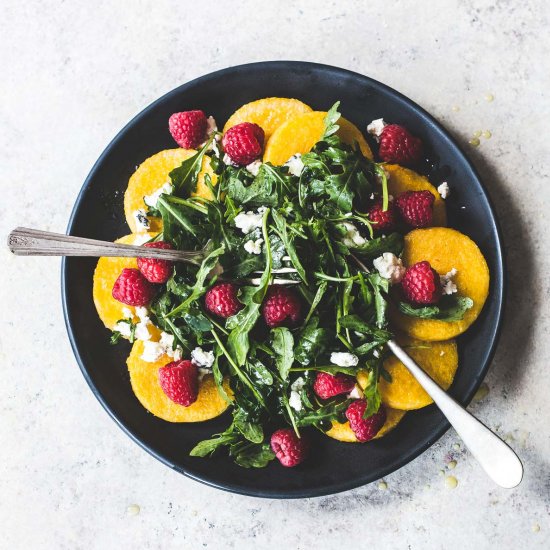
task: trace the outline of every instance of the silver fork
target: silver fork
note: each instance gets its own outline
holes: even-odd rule
[[[67,235],[20,227],[13,230],[8,237],[8,246],[13,254],[23,256],[61,256],[84,257],[142,257],[175,261],[179,261],[199,266],[205,255],[205,250],[193,251],[158,249],[126,244],[116,243]],[[301,284],[296,280],[276,277],[279,274],[292,273],[291,267],[272,270],[273,276],[271,284],[278,285],[290,285]],[[260,278],[242,279],[243,283],[258,286]]]

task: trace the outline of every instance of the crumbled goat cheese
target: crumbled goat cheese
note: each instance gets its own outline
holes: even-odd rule
[[[289,173],[297,177],[300,176],[305,166],[301,158],[302,155],[298,153],[299,154],[292,155],[289,159],[284,165],[289,168]]]
[[[152,324],[148,315],[148,311],[146,307],[139,307],[139,306],[135,308],[135,313],[139,320],[135,328],[135,337],[139,340],[146,341],[150,339],[151,335],[149,331],[148,326]]]
[[[180,347],[173,349],[174,340],[174,336],[162,331],[159,342],[145,341],[143,345],[143,352],[141,356],[141,359],[147,362],[154,362],[161,358],[163,355],[167,355],[177,361],[181,359],[182,355],[182,351]]]
[[[353,354],[346,352],[334,352],[331,354],[330,361],[331,363],[342,367],[352,367],[357,366],[359,360],[357,356]]]
[[[142,306],[138,306],[135,308],[135,312],[136,316],[141,320],[139,321],[144,321],[145,319],[149,320],[148,313],[148,309]]]
[[[127,322],[123,321],[120,321],[115,324],[113,331],[115,331],[119,332],[122,336],[126,338],[130,338],[131,334],[131,324]]]
[[[254,176],[257,176],[259,172],[262,163],[260,160],[256,160],[246,166],[246,170]]]
[[[145,210],[139,209],[135,211],[134,210],[133,215],[137,229],[147,231],[150,227],[150,223],[146,215]]]
[[[158,190],[153,193],[149,195],[144,195],[144,203],[148,206],[156,209],[158,200],[161,194],[166,194],[171,195],[173,192],[173,187],[170,182],[166,182]]]
[[[302,401],[300,395],[297,391],[291,391],[289,399],[289,406],[298,412],[302,410]]]
[[[298,392],[302,390],[305,385],[305,379],[302,377],[298,377],[291,385],[291,390]]]
[[[364,396],[363,392],[359,386],[360,385],[356,384],[353,390],[348,394],[348,398],[353,399],[362,399]]]
[[[227,153],[225,153],[223,159],[222,158],[223,163],[229,166],[233,166],[236,167],[239,165],[234,162],[233,161]]]
[[[449,184],[446,182],[442,182],[437,188],[437,190],[440,195],[442,199],[446,199],[450,194],[451,190]]]
[[[402,260],[392,253],[386,252],[374,260],[373,264],[382,278],[389,279],[392,284],[396,284],[401,281],[405,273],[406,269],[403,265]]]
[[[240,213],[234,218],[235,226],[239,229],[245,234],[249,233],[253,230],[262,226],[263,215],[265,208],[261,207],[257,213],[251,212],[253,211],[243,212]]]
[[[457,292],[458,290],[456,283],[452,279],[458,272],[456,268],[452,268],[446,275],[440,277],[442,288],[442,293],[445,295],[451,295]]]
[[[201,347],[197,347],[191,351],[191,359],[194,364],[199,367],[206,369],[211,369],[215,359],[213,351],[205,352]]]
[[[377,349],[376,348],[373,352],[373,356],[376,358],[379,358],[380,356],[380,351]]]
[[[381,117],[380,119],[376,119],[371,122],[367,127],[367,132],[373,136],[376,141],[379,141],[380,136],[382,132],[387,124]]]
[[[253,254],[257,255],[261,254],[262,248],[262,243],[264,242],[262,238],[260,238],[256,240],[249,240],[244,244],[244,248],[249,254]]]
[[[359,231],[355,225],[349,222],[343,222],[342,224],[345,228],[347,232],[343,237],[342,242],[345,246],[351,247],[356,246],[360,246],[366,243],[366,238],[362,237]]]
[[[213,116],[209,116],[207,119],[207,128],[206,133],[208,137],[209,137],[218,130],[216,121]]]
[[[151,236],[149,234],[145,233],[136,233],[132,244],[136,246],[140,246],[147,242],[151,240]]]
[[[147,362],[155,362],[162,357],[164,353],[164,349],[160,342],[145,341],[143,345],[143,353],[142,351],[141,359]]]
[[[129,308],[125,307],[124,306],[122,310],[123,318],[126,319],[133,319],[134,314],[132,312]]]

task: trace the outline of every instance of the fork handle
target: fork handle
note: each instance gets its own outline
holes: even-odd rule
[[[8,246],[13,254],[24,256],[66,256],[101,257],[143,257],[192,263],[200,263],[202,256],[202,251],[184,251],[152,248],[116,243],[67,235],[19,227],[12,231],[8,237]]]
[[[492,480],[503,488],[513,488],[521,482],[523,474],[523,466],[518,456],[508,445],[438,386],[436,382],[394,341],[390,339],[388,346],[430,396],[456,431],[477,461]]]

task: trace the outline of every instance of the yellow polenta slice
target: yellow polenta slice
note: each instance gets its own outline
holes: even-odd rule
[[[489,290],[490,276],[487,264],[477,245],[467,236],[453,229],[447,228],[436,227],[414,230],[405,236],[403,259],[406,266],[425,260],[441,275],[448,273],[453,268],[457,268],[457,273],[453,280],[457,285],[459,295],[470,297],[473,301],[473,305],[465,314],[463,320],[450,322],[409,317],[394,311],[392,313],[392,319],[397,326],[408,334],[418,339],[433,341],[451,339],[466,331],[479,315],[485,303]]]
[[[182,162],[196,153],[196,151],[179,148],[161,151],[145,160],[137,169],[131,177],[124,198],[124,209],[126,220],[132,232],[139,232],[133,213],[140,209],[147,210],[147,206],[142,197],[155,193],[166,183],[170,183],[169,173],[174,169],[181,166]],[[209,201],[212,197],[211,191],[205,183],[205,174],[209,175],[214,186],[217,181],[217,177],[210,168],[210,158],[204,155],[195,192],[191,195],[203,197]],[[162,221],[157,218],[149,218],[150,224],[150,231],[158,232],[162,231]]]
[[[292,155],[299,153],[303,154],[309,152],[314,145],[321,139],[324,131],[324,120],[327,112],[312,111],[295,117],[278,127],[266,143],[263,162],[270,162],[274,165],[284,165]],[[338,134],[342,141],[351,145],[357,142],[363,154],[368,158],[372,158],[372,152],[361,132],[354,124],[341,117],[337,123],[340,127]]]
[[[388,183],[388,192],[396,198],[401,194],[407,191],[419,191],[428,190],[434,195],[435,199],[433,206],[433,226],[446,226],[447,219],[445,203],[436,188],[431,184],[427,178],[418,174],[412,170],[396,165],[388,164],[383,166],[389,174]]]
[[[134,212],[140,209],[147,209],[143,199],[144,196],[149,195],[157,191],[166,183],[170,183],[169,173],[174,169],[180,166],[182,162],[193,155],[196,151],[179,148],[162,151],[146,159],[137,169],[130,178],[124,198],[124,209],[126,220],[130,228],[133,233],[141,231],[136,226],[136,222],[134,216]],[[161,231],[161,221],[155,218],[150,218],[150,230],[157,232]]]
[[[123,309],[126,308],[133,312],[135,308],[131,306],[127,306],[119,302],[112,297],[112,289],[116,280],[124,268],[137,268],[137,262],[136,258],[118,257],[101,257],[98,261],[93,278],[93,299],[98,314],[101,320],[108,329],[112,330],[116,322],[124,318]],[[142,243],[145,236],[154,237],[157,233],[147,233],[138,235],[132,234],[123,237],[114,242],[125,244],[134,244],[137,242]]]
[[[245,104],[232,114],[226,123],[223,130],[224,133],[232,127],[243,122],[249,122],[258,124],[264,131],[266,141],[280,125],[297,116],[312,111],[311,107],[296,99],[286,98],[271,97],[258,100]]]
[[[193,404],[187,407],[175,403],[168,398],[161,388],[159,381],[159,369],[174,360],[165,355],[156,362],[145,362],[141,357],[143,350],[143,342],[138,340],[134,344],[127,361],[132,389],[140,403],[150,412],[160,418],[170,422],[199,422],[208,420],[218,416],[226,410],[228,404],[218,391],[212,375],[206,375],[200,383],[198,398]],[[224,383],[224,388],[229,396],[231,393],[228,384]]]
[[[402,336],[399,341],[409,355],[444,389],[448,389],[453,381],[458,365],[458,356],[456,342],[452,340],[439,342],[425,342]],[[388,382],[380,377],[379,388],[383,403],[392,408],[403,410],[414,410],[431,404],[432,400],[401,362],[395,356],[391,356],[384,361],[384,367],[391,376],[393,382]]]
[[[357,439],[349,424],[349,421],[342,423],[333,420],[331,429],[326,432],[326,435],[342,442],[357,443]],[[387,417],[383,426],[373,439],[381,438],[397,426],[407,411],[394,409],[386,407],[386,413]]]

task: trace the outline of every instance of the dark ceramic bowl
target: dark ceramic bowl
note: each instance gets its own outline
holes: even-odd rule
[[[215,72],[178,87],[145,109],[120,132],[97,161],[78,196],[68,227],[69,234],[111,241],[129,232],[123,213],[122,199],[129,178],[139,163],[159,150],[175,147],[166,125],[172,112],[191,108],[201,109],[214,116],[221,126],[240,105],[259,98],[277,96],[299,98],[317,110],[326,110],[339,99],[343,115],[362,129],[374,118],[383,117],[387,120],[402,123],[422,138],[441,165],[448,168],[447,179],[451,182],[453,195],[448,202],[449,225],[467,234],[477,242],[487,260],[492,277],[489,297],[482,313],[472,329],[459,338],[460,366],[449,394],[462,403],[468,403],[484,377],[495,349],[502,314],[504,291],[504,272],[500,232],[488,195],[476,171],[448,132],[423,109],[396,91],[365,76],[334,67],[298,62],[266,62],[235,67]],[[218,488],[249,495],[276,498],[310,497],[329,494],[357,487],[381,478],[405,465],[429,447],[450,427],[435,405],[408,413],[394,431],[384,438],[362,445],[340,443],[317,433],[314,443],[316,451],[307,462],[293,469],[282,468],[276,461],[264,469],[246,469],[236,466],[224,454],[208,459],[190,457],[189,452],[196,442],[224,430],[230,420],[228,414],[202,424],[172,424],[156,418],[145,410],[132,393],[125,361],[130,349],[128,344],[110,345],[108,332],[98,318],[92,299],[92,279],[96,259],[66,258],[62,264],[62,289],[65,319],[71,344],[85,379],[107,412],[132,439],[165,464],[192,478]]]

